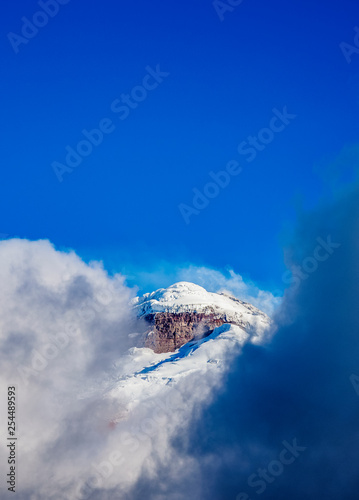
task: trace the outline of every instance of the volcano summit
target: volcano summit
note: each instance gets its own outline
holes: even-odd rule
[[[200,286],[189,282],[179,282],[169,287],[155,291],[134,299],[134,307],[139,318],[143,318],[148,326],[144,334],[143,345],[150,348],[156,353],[173,352],[187,342],[208,336],[218,327],[227,324],[238,326],[248,333],[254,332],[259,335],[270,326],[270,320],[268,316],[250,304],[242,301],[226,293],[210,293]]]

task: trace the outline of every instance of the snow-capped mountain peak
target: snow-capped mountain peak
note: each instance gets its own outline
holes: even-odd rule
[[[270,326],[270,320],[267,315],[252,305],[236,298],[226,293],[215,293],[206,291],[203,287],[189,282],[178,282],[166,288],[162,288],[155,291],[136,298],[133,304],[138,317],[151,318],[159,313],[182,314],[187,313],[198,314],[215,319],[221,318],[224,323],[229,323],[238,325],[246,329],[256,330],[257,335],[259,335]]]
[[[164,399],[172,391],[196,380],[201,380],[202,390],[187,399],[186,403],[189,408],[197,401],[210,395],[230,366],[231,360],[246,342],[258,342],[262,337],[263,332],[269,328],[271,321],[266,315],[253,306],[225,293],[212,293],[193,283],[179,282],[167,288],[163,288],[136,298],[133,304],[138,317],[143,318],[150,326],[144,346],[131,348],[126,358],[115,368],[116,380],[107,390],[107,397],[113,399],[124,398],[127,402],[125,415],[130,416],[139,404],[151,400],[155,394],[162,394]],[[194,333],[201,323],[208,327],[206,333],[197,337]],[[164,342],[165,349],[156,350],[156,343],[151,340],[155,336],[159,341]],[[123,413],[112,418],[115,424],[126,418]],[[176,339],[183,334],[180,345],[176,344]],[[174,338],[173,346],[168,349],[168,342]]]

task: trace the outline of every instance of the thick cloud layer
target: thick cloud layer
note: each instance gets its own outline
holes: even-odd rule
[[[86,264],[74,253],[56,251],[49,242],[14,239],[0,242],[0,379],[1,421],[6,422],[7,386],[16,386],[17,400],[16,416],[18,441],[17,445],[16,498],[29,500],[83,500],[93,498],[131,498],[133,486],[143,477],[156,478],[163,463],[173,463],[178,453],[170,444],[173,439],[188,432],[195,414],[208,404],[222,381],[223,370],[203,375],[196,374],[194,370],[175,385],[148,383],[144,390],[139,379],[125,389],[119,382],[130,378],[156,356],[149,350],[134,349],[143,325],[132,317],[130,302],[135,292],[125,286],[122,276],[109,277],[99,263]],[[0,461],[7,465],[8,451],[5,447],[7,432],[4,426],[1,431]],[[188,456],[180,466],[183,478],[196,466],[196,461]],[[5,473],[1,478],[1,494],[8,495]],[[234,357],[230,343],[228,357]]]
[[[269,346],[256,346],[248,344],[236,361],[219,398],[192,423],[191,432],[173,441],[173,448],[177,455],[177,461],[159,469],[155,482],[142,478],[133,491],[132,498],[168,499],[197,498],[220,500],[234,499],[241,500],[264,498],[280,500],[319,499],[358,499],[359,483],[358,467],[359,431],[359,318],[358,312],[359,284],[359,219],[358,188],[332,205],[303,217],[298,229],[296,238],[288,252],[288,265],[293,270],[292,288],[286,293],[283,304],[277,316],[278,330]],[[178,465],[190,459],[197,464],[188,476],[190,482],[184,481]],[[178,469],[175,480],[166,482],[166,478],[173,478],[172,469]]]
[[[133,293],[123,285],[123,279],[119,276],[110,279],[98,263],[88,266],[73,253],[58,252],[46,241],[13,240],[0,242],[0,326],[1,402],[1,421],[6,422],[5,404],[7,387],[16,385],[17,389],[18,460],[17,497],[34,498],[58,498],[60,488],[67,488],[81,470],[87,466],[89,453],[96,456],[96,450],[107,437],[102,434],[115,410],[109,403],[101,401],[96,390],[113,363],[134,343],[130,335],[135,327],[129,312],[128,303]],[[1,463],[6,464],[6,451],[1,447]],[[5,428],[2,426],[1,445],[6,442]],[[2,479],[2,486],[5,491],[5,473]]]
[[[6,241],[0,243],[1,400],[5,401],[6,386],[17,384],[19,436],[19,498],[32,500],[113,499],[135,500],[144,497],[155,500],[211,499],[215,500],[282,499],[356,499],[358,490],[359,344],[358,298],[359,294],[359,220],[358,191],[353,191],[335,204],[303,217],[291,249],[286,254],[293,274],[292,283],[277,314],[278,331],[268,346],[247,345],[228,366],[232,368],[227,380],[193,374],[175,386],[166,385],[163,390],[149,394],[141,404],[131,407],[125,397],[108,397],[107,390],[119,375],[131,374],[138,355],[136,350],[127,351],[135,342],[141,325],[134,323],[127,304],[134,293],[124,285],[120,275],[110,279],[99,264],[85,265],[75,254],[55,251],[48,242]],[[2,447],[0,459],[6,464],[6,453]],[[2,404],[1,420],[5,421],[5,412]]]

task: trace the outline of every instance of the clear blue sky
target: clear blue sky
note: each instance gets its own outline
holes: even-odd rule
[[[47,23],[41,15],[35,19],[46,24],[26,43],[9,42],[9,31],[21,36],[25,17],[30,20],[41,9],[36,1],[8,2],[1,15],[1,141],[1,233],[31,239],[48,238],[59,248],[72,248],[86,259],[103,259],[107,270],[154,268],[159,260],[175,264],[189,262],[222,269],[228,266],[271,289],[283,287],[283,236],[294,223],[297,204],[314,205],[325,189],[315,166],[336,157],[343,147],[355,143],[359,136],[359,54],[354,53],[349,65],[338,45],[342,42],[354,43],[354,27],[359,24],[359,6],[352,0],[317,2],[298,0],[245,0],[220,18],[210,0],[131,2],[69,0]],[[192,206],[193,188],[201,190],[212,180],[209,172],[223,170],[229,160],[236,160],[243,170],[186,224],[177,206],[182,203]],[[93,130],[106,118],[112,120],[112,129],[72,173],[65,173],[59,183],[51,164],[55,161],[65,163],[66,145],[75,149],[83,138],[82,129]],[[238,152],[238,145],[271,124],[274,108],[281,112],[285,108],[296,117],[248,162],[248,156]],[[169,74],[151,91],[136,90],[139,102],[128,112],[110,109],[116,101],[142,83],[148,67],[157,68]],[[148,85],[155,86],[156,80],[147,78]]]

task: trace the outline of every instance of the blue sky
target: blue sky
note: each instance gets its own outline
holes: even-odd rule
[[[102,259],[109,272],[126,271],[139,286],[150,288],[151,283],[141,284],[142,271],[191,263],[218,269],[231,268],[271,290],[283,288],[283,249],[299,212],[318,203],[334,182],[329,165],[359,138],[359,54],[354,53],[349,64],[340,47],[340,42],[354,43],[355,27],[359,22],[359,7],[351,0],[329,2],[245,0],[220,18],[211,1],[153,2],[69,1],[31,38],[15,48],[7,36],[11,32],[21,36],[25,17],[31,21],[41,7],[35,1],[19,1],[8,5],[1,16],[2,112],[1,135],[3,140],[0,208],[1,216],[0,233],[34,240],[46,237],[59,248],[72,248],[85,259]],[[103,119],[111,120],[111,129],[71,173],[65,173],[60,183],[52,167],[54,161],[65,164],[66,146],[76,149],[84,137],[82,131],[97,129]],[[231,159],[243,169],[202,209],[191,215],[188,225],[180,213],[179,204],[193,206],[194,188],[202,192],[212,179],[210,173],[224,170]],[[251,162],[238,152],[238,145],[259,134],[268,141]],[[123,120],[111,108],[117,99],[136,91],[139,101]],[[262,131],[283,108],[296,117],[272,137]],[[137,87],[158,65],[168,75],[144,96]]]

